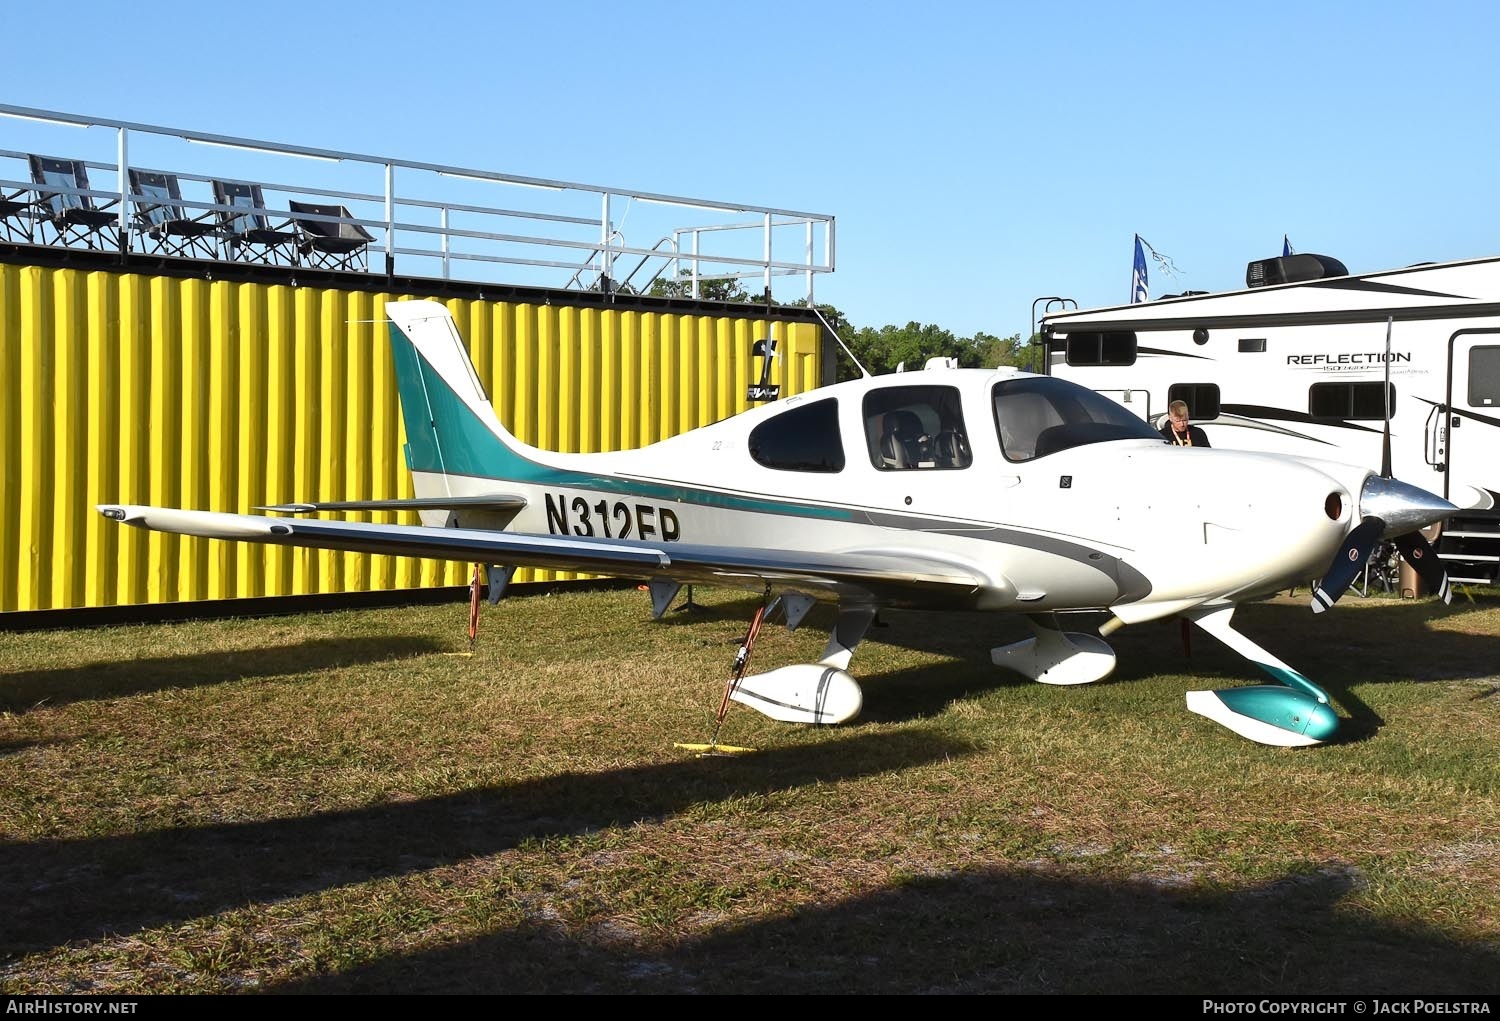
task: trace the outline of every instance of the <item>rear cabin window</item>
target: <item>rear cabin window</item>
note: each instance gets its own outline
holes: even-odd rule
[[[1066,342],[1066,363],[1070,366],[1105,365],[1117,366],[1134,364],[1137,356],[1137,338],[1133,332],[1113,331],[1109,332],[1087,332],[1068,335]]]
[[[1389,392],[1389,410],[1392,415],[1396,409],[1396,392],[1393,384],[1388,385],[1378,382],[1332,382],[1312,384],[1309,390],[1309,414],[1317,419],[1363,420],[1384,420],[1387,413],[1386,396]]]
[[[1179,383],[1170,385],[1168,392],[1168,405],[1177,400],[1183,400],[1187,405],[1190,420],[1209,421],[1218,418],[1220,413],[1220,391],[1217,384],[1207,383]]]
[[[761,423],[752,430],[749,437],[749,453],[756,462],[768,468],[789,471],[836,473],[843,470],[845,463],[843,445],[838,423],[836,399],[826,399],[801,407],[791,408]]]
[[[1483,407],[1500,406],[1500,346],[1473,347],[1469,356],[1468,404],[1473,407]]]
[[[1082,386],[1052,377],[1030,377],[1001,381],[994,386],[992,396],[996,425],[1003,453],[1008,461],[1022,462],[1074,447],[1115,439],[1146,439],[1160,443],[1162,438],[1156,429],[1116,402]]]
[[[866,394],[862,408],[869,456],[873,465],[882,472],[918,469],[964,469],[972,464],[971,449],[963,418],[960,396],[956,388],[938,385],[913,385],[879,389]]]

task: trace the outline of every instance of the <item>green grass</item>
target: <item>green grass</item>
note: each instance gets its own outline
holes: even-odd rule
[[[723,992],[1500,993],[1500,595],[1458,595],[1453,606],[1350,595],[1324,616],[1285,596],[1240,609],[1241,630],[1328,689],[1347,721],[1348,740],[1300,751],[1257,746],[1185,710],[1185,690],[1262,682],[1250,665],[1196,630],[1186,651],[1177,621],[1133,626],[1111,636],[1120,664],[1111,679],[1075,690],[1032,684],[989,665],[989,648],[1028,634],[1019,619],[889,612],[854,656],[866,711],[842,728],[789,727],[732,704],[720,741],[759,749],[750,756],[698,758],[675,743],[708,741],[735,650],[756,602],[738,591],[697,589],[701,610],[651,621],[646,594],[612,588],[517,596],[485,610],[471,656],[462,604],[0,636],[0,993],[436,992],[451,993]],[[820,607],[796,633],[768,626],[753,652],[752,671],[819,657],[833,616]]]

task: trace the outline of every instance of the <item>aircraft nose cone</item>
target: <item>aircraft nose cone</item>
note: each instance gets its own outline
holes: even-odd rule
[[[1359,502],[1360,517],[1379,517],[1386,525],[1382,538],[1387,538],[1412,532],[1431,524],[1445,519],[1458,511],[1458,507],[1446,500],[1416,486],[1380,476],[1370,476],[1363,485]]]

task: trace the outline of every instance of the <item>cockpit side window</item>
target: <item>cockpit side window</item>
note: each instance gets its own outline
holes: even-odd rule
[[[972,455],[963,418],[959,391],[952,386],[914,385],[876,389],[865,396],[862,410],[870,459],[875,468],[884,471],[919,469],[962,469],[971,466]]]
[[[828,473],[836,473],[843,470],[845,462],[843,444],[837,418],[837,399],[830,398],[784,411],[757,425],[749,434],[749,453],[757,463],[776,470]]]
[[[1148,424],[1115,402],[1084,387],[1053,377],[1027,377],[1000,381],[992,390],[995,418],[1002,451],[1009,462],[1024,462],[1072,447],[1114,439],[1136,438],[1160,441],[1161,435]]]

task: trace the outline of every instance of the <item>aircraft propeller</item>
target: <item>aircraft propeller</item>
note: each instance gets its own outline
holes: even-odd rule
[[[1425,492],[1394,480],[1391,461],[1391,408],[1390,369],[1392,316],[1387,323],[1384,390],[1385,408],[1382,443],[1382,461],[1380,477],[1368,480],[1361,494],[1358,510],[1362,516],[1360,523],[1347,536],[1322,579],[1313,589],[1312,610],[1320,613],[1332,607],[1364,568],[1376,544],[1387,538],[1394,543],[1403,558],[1416,572],[1426,587],[1446,604],[1451,602],[1451,590],[1447,574],[1435,550],[1419,529],[1408,530],[1409,523],[1398,520],[1405,516],[1399,509],[1387,517],[1381,514],[1379,505],[1394,499],[1408,505],[1414,495],[1420,503]]]
[[[1374,547],[1385,527],[1385,523],[1379,518],[1366,517],[1346,538],[1320,582],[1314,586],[1311,605],[1314,612],[1322,612],[1327,609],[1344,593],[1364,568]]]

